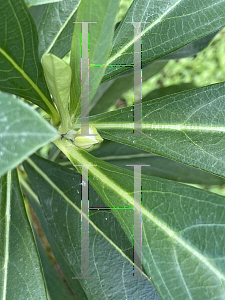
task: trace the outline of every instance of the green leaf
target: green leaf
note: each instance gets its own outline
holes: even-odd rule
[[[188,90],[192,89],[196,89],[196,86],[192,83],[184,83],[177,85],[173,85],[166,87],[156,89],[147,94],[143,99],[142,97],[142,102],[143,102],[169,95],[174,94]]]
[[[46,81],[49,89],[53,97],[59,111],[61,119],[61,124],[59,130],[63,134],[67,132],[71,125],[69,111],[68,112],[69,106],[70,89],[71,81],[71,69],[69,65],[64,61],[56,56],[52,54],[44,54],[42,57],[42,64]]]
[[[26,3],[28,7],[42,5],[42,4],[46,4],[55,2],[59,2],[63,0],[25,0],[25,4]]]
[[[50,260],[45,250],[42,245],[39,237],[38,236],[36,230],[35,232],[35,236],[42,265],[48,291],[51,300],[60,300],[64,299],[69,300],[73,300],[77,299],[69,290],[65,283],[64,284],[63,280],[57,272]]]
[[[151,277],[154,285],[162,299],[178,300],[182,299],[209,300],[213,299],[218,300],[223,299],[225,284],[225,252],[224,248],[225,236],[225,198],[211,193],[182,184],[155,177],[142,176],[142,205],[135,203],[133,194],[134,176],[133,172],[113,166],[94,157],[86,151],[78,149],[67,140],[57,140],[56,144],[71,161],[73,165],[97,165],[89,168],[89,181],[109,208],[131,208],[135,207],[142,215],[142,261],[146,274]],[[113,213],[131,242],[133,241],[133,212],[127,210],[113,209]],[[76,167],[81,172],[81,167]]]
[[[29,10],[31,14],[36,25],[37,30],[39,27],[44,14],[45,10],[48,6],[49,5],[41,5],[39,6],[33,6],[29,8]],[[39,42],[39,46],[40,48],[40,44]]]
[[[0,247],[0,298],[3,300],[34,299],[47,300],[45,286],[41,267],[31,228],[27,217],[23,200],[19,185],[16,171],[15,170],[0,178],[0,238],[1,242]]]
[[[146,164],[151,166],[147,168],[142,168],[142,174],[164,178],[172,180],[194,184],[201,184],[206,186],[213,185],[221,185],[225,184],[225,179],[200,170],[177,162],[139,149],[122,144],[117,143],[105,140],[102,144],[98,149],[92,151],[91,154],[107,162],[112,164],[126,169],[129,168],[125,165],[140,164]],[[71,163],[67,161],[67,163],[62,163],[62,165],[67,165],[72,167]],[[59,164],[61,161],[59,159]]]
[[[101,114],[90,117],[90,121],[97,129],[100,135],[104,138],[122,143],[181,162],[224,177],[225,175],[225,159],[223,150],[225,146],[224,133],[225,129],[224,116],[224,106],[225,84],[221,83],[206,87],[188,91],[144,102],[142,106],[142,135],[133,135],[133,108],[130,107],[111,112]]]
[[[55,257],[58,264],[59,264],[64,276],[65,277],[67,282],[75,295],[79,295],[79,296],[78,300],[87,300],[87,297],[81,286],[79,281],[77,280],[71,279],[74,277],[74,273],[69,264],[66,255],[63,254],[59,248],[52,235],[48,224],[45,217],[38,198],[30,186],[30,181],[28,184],[23,178],[19,178],[22,185],[23,191],[28,199],[29,203],[38,219],[39,222],[45,234],[50,245],[52,251]],[[48,165],[49,169],[51,169],[51,165]]]
[[[133,87],[133,82],[134,78],[133,76],[133,72],[130,74],[121,74],[124,76],[119,76],[116,78],[109,81],[105,82],[100,85],[96,94],[89,106],[90,112],[91,115],[107,111],[108,108],[116,102],[123,93],[127,91]],[[145,81],[159,72],[167,63],[167,61],[156,61],[151,63],[150,63],[143,68],[142,73],[142,81]]]
[[[48,91],[47,86],[43,78],[43,74],[38,56],[38,40],[35,26],[27,7],[22,0],[0,1],[0,11],[5,12],[0,19],[0,63],[1,67],[0,72],[0,90],[20,96],[38,105],[51,115],[55,121],[56,125],[59,120],[59,116],[52,101]]]
[[[35,111],[28,105],[20,101],[16,100],[13,96],[2,93],[0,93],[0,159],[0,175],[15,167],[39,148],[52,141],[58,137],[57,131]]]
[[[80,4],[77,17],[75,22],[97,22],[97,24],[88,24],[89,38],[89,64],[90,68],[87,74],[82,74],[82,84],[84,87],[89,79],[89,100],[91,101],[95,94],[104,74],[105,70],[104,64],[106,63],[111,47],[114,30],[115,21],[119,5],[120,0],[82,0],[81,4]],[[71,56],[70,63],[72,71],[72,77],[70,111],[72,116],[76,118],[79,113],[79,110],[81,98],[81,24],[77,23],[75,25],[71,50]]]
[[[114,36],[112,50],[109,58],[107,62],[108,65],[129,65],[133,63],[134,27],[130,22],[149,22],[142,25],[142,65],[162,57],[190,43],[216,31],[225,25],[225,17],[223,13],[225,6],[225,1],[215,2],[208,0],[201,1],[191,0],[179,0],[173,1],[163,0],[159,1],[155,0],[134,0],[127,14],[116,31]],[[104,80],[112,77],[124,71],[124,68],[118,67],[108,67],[105,73]]]
[[[167,60],[174,59],[180,59],[186,57],[194,56],[195,55],[199,52],[203,50],[208,45],[218,32],[217,30],[216,32],[212,33],[189,44],[169,54],[162,58],[163,59],[169,59]]]
[[[81,279],[80,282],[84,289],[87,295],[87,299],[97,300],[102,299],[119,299],[123,300],[135,298],[136,299],[159,299],[150,281],[145,276],[142,280],[134,279],[128,279],[125,277],[131,277],[133,264],[132,261],[132,244],[128,239],[119,224],[116,220],[111,211],[100,211],[90,211],[89,228],[89,268],[90,276],[97,278],[85,279]],[[74,273],[74,277],[80,277],[81,233],[81,193],[80,176],[75,172],[33,155],[24,165],[26,171],[38,196],[53,237],[71,269]],[[103,202],[90,186],[89,192],[90,206],[104,206]]]
[[[61,58],[65,56],[70,50],[72,39],[73,32],[74,28],[74,23],[76,16],[78,5],[79,7],[80,0],[63,0],[59,2],[46,5],[46,7],[41,20],[38,28],[39,44],[39,54],[40,58],[44,53],[52,53]]]

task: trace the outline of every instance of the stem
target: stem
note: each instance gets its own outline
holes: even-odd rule
[[[64,138],[62,139],[57,139],[54,143],[67,157],[71,162],[78,170],[80,173],[82,170],[82,168],[75,165],[84,165],[89,163],[82,155],[81,153],[87,151],[80,149],[73,144],[70,140]]]

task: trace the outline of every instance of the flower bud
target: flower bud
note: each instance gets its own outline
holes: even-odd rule
[[[97,131],[97,130],[93,125],[89,125],[89,135],[85,136],[80,134],[82,133],[81,129],[79,130],[78,131],[74,139],[74,142],[75,146],[76,146],[83,149],[91,149],[94,145],[102,142],[103,140]]]

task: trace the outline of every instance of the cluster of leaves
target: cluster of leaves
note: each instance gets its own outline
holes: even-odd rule
[[[133,56],[134,34],[131,22],[142,22],[142,45],[143,81],[158,73],[169,60],[194,55],[207,45],[218,30],[225,26],[225,0],[214,2],[210,0],[134,0],[127,13],[115,30],[115,24],[120,0],[63,0],[59,2],[45,0],[0,0],[0,29],[0,169],[0,295],[2,300],[33,299],[92,299],[171,299],[218,300],[225,299],[225,254],[224,250],[225,234],[225,198],[190,186],[185,183],[221,184],[225,182],[224,125],[225,87],[222,83],[143,101],[142,108],[142,135],[133,135],[133,106],[109,112],[108,108],[133,85]],[[75,22],[98,22],[89,26],[89,71],[90,123],[106,141],[89,152],[76,147],[72,141],[61,137],[62,132],[80,128],[79,121],[81,98],[81,24]],[[133,270],[133,211],[128,209],[133,206],[134,173],[126,164],[149,164],[142,170],[142,207],[137,207],[142,213],[142,278],[131,278]],[[89,199],[91,207],[125,208],[121,209],[89,210],[89,278],[81,279],[81,177],[82,167],[77,165],[95,165],[89,169]],[[54,269],[43,247],[32,221],[31,214],[37,217],[63,275],[63,280]],[[58,91],[61,81],[53,60],[43,72],[41,57],[44,66],[46,57],[54,58],[61,64],[60,70],[71,70],[67,78],[67,89],[63,96]],[[55,142],[46,160],[33,153],[49,142]],[[60,60],[71,50],[70,66]]]

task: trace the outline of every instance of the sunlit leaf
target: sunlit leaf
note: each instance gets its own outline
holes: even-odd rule
[[[71,126],[70,121],[69,110],[68,112],[69,106],[70,89],[71,81],[71,69],[69,65],[63,60],[52,54],[44,54],[42,57],[42,64],[47,84],[56,104],[60,114],[61,119],[60,132],[65,134],[68,130],[69,126]]]

